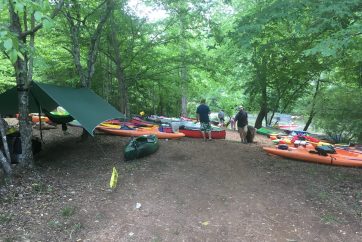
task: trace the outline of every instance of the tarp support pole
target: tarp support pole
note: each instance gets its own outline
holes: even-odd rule
[[[44,140],[43,139],[42,126],[42,122],[41,115],[42,109],[40,104],[36,98],[31,91],[30,92],[34,99],[38,107],[38,113],[39,121],[39,125],[40,137],[43,144],[45,144]]]

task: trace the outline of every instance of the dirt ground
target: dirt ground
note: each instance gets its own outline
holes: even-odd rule
[[[0,241],[187,241],[362,241],[362,169],[328,166],[290,160],[268,155],[262,150],[262,146],[272,145],[270,141],[257,135],[255,144],[240,144],[236,132],[228,131],[226,140],[204,142],[200,139],[183,138],[179,140],[160,140],[161,147],[155,154],[130,163],[123,162],[123,148],[129,138],[104,135],[99,135],[79,143],[80,129],[69,127],[70,135],[63,135],[60,129],[43,131],[45,144],[41,153],[37,155],[35,169],[24,172],[17,172],[12,187],[0,187]],[[119,174],[118,187],[113,191],[108,188],[113,166],[117,168]],[[34,130],[35,135],[39,135],[39,131]]]

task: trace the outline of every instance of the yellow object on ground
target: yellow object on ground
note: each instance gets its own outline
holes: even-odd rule
[[[118,178],[118,173],[115,167],[113,167],[112,174],[110,182],[110,188],[113,189],[117,186]]]

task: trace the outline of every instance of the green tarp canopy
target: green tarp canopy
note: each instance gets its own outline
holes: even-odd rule
[[[29,93],[29,113],[39,113],[39,104],[43,110],[44,109],[51,111],[55,109],[59,106],[61,106],[75,119],[79,121],[89,134],[93,135],[93,131],[97,125],[109,119],[120,118],[125,116],[91,90],[87,88],[78,88],[62,87],[54,85],[32,82]],[[0,95],[0,113],[3,115],[10,115],[18,113],[18,93],[16,87],[15,87],[1,94]]]

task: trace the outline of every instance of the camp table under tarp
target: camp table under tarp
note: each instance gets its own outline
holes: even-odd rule
[[[39,83],[33,81],[29,90],[29,113],[37,113],[41,109],[51,111],[55,109],[59,106],[61,106],[75,119],[79,121],[87,132],[93,136],[93,131],[97,125],[107,120],[124,117],[125,116],[107,102],[88,88],[79,88],[63,87],[50,84]],[[0,113],[3,115],[12,115],[18,113],[18,95],[17,88],[15,87],[5,92],[0,95]]]

